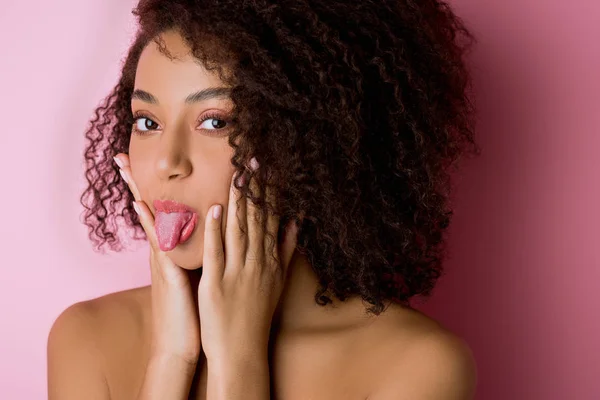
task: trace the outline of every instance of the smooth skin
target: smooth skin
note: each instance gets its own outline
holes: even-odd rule
[[[288,265],[294,250],[297,230],[293,222],[288,225],[284,241],[270,258],[265,233],[259,221],[259,209],[247,198],[243,198],[231,180],[227,220],[221,218],[223,206],[218,204],[211,207],[205,217],[203,272],[197,289],[198,309],[195,308],[189,280],[184,270],[175,265],[159,247],[154,227],[154,217],[142,199],[131,176],[127,154],[118,154],[116,162],[122,167],[120,171],[135,197],[135,208],[150,242],[152,279],[153,319],[157,323],[153,325],[150,360],[153,367],[146,375],[138,399],[187,398],[200,353],[200,347],[204,352],[211,372],[207,394],[210,399],[264,399],[269,397],[268,346],[271,320],[283,289]],[[280,218],[269,213],[266,226],[268,232],[277,237]],[[256,377],[252,381],[230,380],[229,378],[245,372]],[[184,371],[168,380],[163,378],[175,366],[177,371]],[[226,222],[225,238],[227,245],[222,240],[222,222]],[[252,179],[249,187],[255,192],[259,190]],[[268,201],[276,201],[268,190],[266,197]],[[203,328],[200,337],[200,324]]]
[[[214,111],[226,115],[232,103],[225,97],[206,98],[191,105],[184,101],[191,92],[224,85],[187,54],[185,42],[175,31],[163,34],[168,49],[179,56],[177,60],[166,59],[152,43],[144,50],[137,69],[135,87],[151,93],[159,102],[151,104],[139,98],[132,99],[132,110],[149,113],[153,129],[145,136],[132,135],[129,154],[117,154],[130,189],[140,206],[140,219],[148,236],[152,285],[111,294],[74,304],[57,317],[48,337],[48,388],[50,400],[90,399],[253,399],[357,399],[464,400],[473,398],[476,382],[476,365],[466,343],[434,320],[408,306],[392,305],[378,316],[366,315],[364,302],[356,297],[321,307],[313,301],[319,281],[307,258],[295,251],[295,232],[287,236],[288,240],[278,244],[278,263],[269,263],[260,230],[252,231],[252,204],[241,201],[237,210],[230,148],[225,137],[207,129],[207,121],[198,126],[198,117]],[[200,210],[197,228],[187,242],[166,253],[158,250],[154,233],[152,200],[168,195]],[[242,214],[248,226],[248,237],[240,237],[234,210]],[[211,220],[212,207],[218,204],[224,206],[220,220]],[[253,252],[242,252],[242,242],[255,247]],[[197,270],[204,261],[204,269],[201,279]],[[273,218],[266,227],[276,226]]]

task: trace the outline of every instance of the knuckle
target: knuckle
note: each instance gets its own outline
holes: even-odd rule
[[[274,262],[272,261],[267,263],[267,268],[268,273],[272,278],[277,279],[281,277],[283,272],[278,262]]]
[[[241,240],[245,239],[246,237],[246,233],[242,230],[240,229],[237,233],[236,239]]]
[[[262,257],[261,252],[256,249],[253,249],[253,248],[248,250],[246,257],[247,262],[251,262],[256,263],[261,266]]]
[[[217,246],[214,250],[213,248],[213,257],[218,261],[222,261],[224,258],[224,252],[222,248],[219,247],[221,246]]]

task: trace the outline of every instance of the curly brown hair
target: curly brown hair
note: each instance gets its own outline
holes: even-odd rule
[[[261,165],[255,177],[262,194],[268,182],[281,202],[270,208],[280,216],[282,226],[294,218],[299,225],[297,251],[306,255],[320,281],[315,300],[321,306],[331,302],[330,294],[342,300],[356,295],[372,305],[367,311],[378,314],[384,310],[384,301],[408,305],[414,295],[429,296],[442,271],[442,262],[446,252],[444,234],[450,223],[451,168],[465,155],[481,152],[474,139],[475,107],[470,95],[471,79],[464,57],[476,40],[448,4],[438,0],[361,0],[141,0],[133,11],[140,27],[123,65],[120,81],[98,107],[86,133],[88,144],[85,152],[87,188],[81,197],[90,238],[99,250],[106,244],[118,252],[121,248],[116,221],[119,217],[135,229],[135,239],[145,239],[145,233],[130,203],[135,199],[119,175],[111,156],[128,150],[133,118],[130,107],[137,62],[144,47],[152,40],[160,45],[159,33],[177,29],[199,61],[230,86],[236,126],[228,139],[235,152],[231,161],[237,172],[242,172],[253,155]],[[269,204],[245,187],[240,189],[265,212]]]

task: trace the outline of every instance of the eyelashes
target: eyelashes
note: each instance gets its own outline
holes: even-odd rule
[[[146,126],[147,124],[142,125],[148,130],[141,129],[138,123],[139,120],[144,119],[147,121],[151,121],[152,123],[157,124],[152,120],[151,120],[149,116],[142,112],[136,112],[133,116],[134,121],[132,125],[132,131],[137,134],[141,135],[145,135],[148,134],[148,131],[156,129],[157,128],[153,128]]]
[[[216,112],[207,112],[201,116],[199,120],[201,129],[200,130],[207,133],[210,136],[218,136],[227,131],[233,123],[220,113]],[[133,113],[133,117],[132,132],[138,135],[148,135],[157,129],[158,125],[149,115],[141,111]]]

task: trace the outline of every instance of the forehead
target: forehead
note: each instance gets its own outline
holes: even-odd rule
[[[154,41],[150,41],[141,54],[137,66],[135,80],[135,89],[142,89],[151,92],[161,99],[174,97],[179,100],[188,95],[191,90],[212,87],[224,86],[222,82],[214,72],[207,71],[201,63],[191,55],[190,50],[181,36],[174,32],[161,33],[162,45],[169,51],[171,58],[161,52],[158,44]]]

